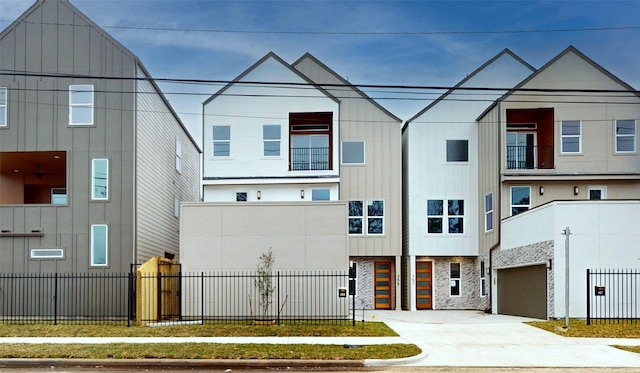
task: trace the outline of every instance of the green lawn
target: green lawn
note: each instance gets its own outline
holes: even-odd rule
[[[605,338],[640,338],[640,322],[636,321],[633,324],[628,322],[622,321],[619,323],[599,323],[590,325],[586,325],[586,320],[582,319],[570,319],[568,327],[564,329],[564,320],[558,320],[540,321],[528,322],[528,324],[566,337],[582,337]]]
[[[305,359],[340,360],[384,359],[410,357],[421,353],[420,347],[410,344],[385,344],[347,348],[341,345],[269,344],[172,343],[150,344],[0,344],[0,358],[68,358],[123,359],[164,358],[177,359]],[[350,324],[241,325],[221,324],[195,325],[181,325],[157,327],[128,327],[120,325],[76,325],[0,324],[0,337],[154,337],[279,336],[366,336],[383,338],[398,335],[385,324],[380,322],[358,323],[355,327]]]

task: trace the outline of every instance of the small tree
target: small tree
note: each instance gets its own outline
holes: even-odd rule
[[[273,285],[272,270],[275,259],[271,248],[269,248],[268,252],[262,253],[260,257],[256,272],[257,272],[257,276],[254,281],[254,283],[258,291],[260,307],[262,308],[262,316],[265,317],[272,302],[272,295],[275,290]]]

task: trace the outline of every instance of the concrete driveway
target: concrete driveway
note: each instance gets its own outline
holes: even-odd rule
[[[412,366],[524,367],[640,367],[640,355],[620,350],[609,346],[613,344],[626,345],[640,345],[640,339],[567,338],[524,324],[532,319],[511,316],[486,314],[478,311],[368,311],[356,316],[367,321],[383,321],[399,333],[402,338],[421,347],[424,353],[418,358],[410,359],[401,364]]]

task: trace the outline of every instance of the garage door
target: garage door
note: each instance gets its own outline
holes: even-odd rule
[[[497,287],[497,292],[498,314],[512,315],[543,319],[547,319],[547,270],[546,265],[530,266],[498,270]]]

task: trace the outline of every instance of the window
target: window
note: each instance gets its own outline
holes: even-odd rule
[[[484,210],[485,212],[485,232],[488,232],[493,230],[493,198],[492,193],[490,193],[486,195],[485,196]]]
[[[101,224],[95,224],[91,226],[91,243],[90,241],[91,249],[90,256],[91,266],[107,266],[108,262],[107,260],[108,254],[108,229],[107,225]]]
[[[181,143],[177,140],[176,139],[176,144],[175,155],[176,159],[175,160],[175,165],[176,171],[181,172],[181,164],[182,152],[182,148]]]
[[[92,174],[91,199],[96,200],[107,200],[109,196],[108,195],[108,159],[92,159]]]
[[[447,162],[468,162],[468,140],[446,140],[446,156]]]
[[[606,186],[589,186],[588,188],[588,192],[589,200],[601,200],[606,199]]]
[[[349,234],[364,234],[364,232],[369,235],[384,235],[384,200],[371,200],[365,201],[359,200],[353,200],[349,202]],[[366,209],[364,209],[365,203],[366,202]],[[364,225],[366,221],[366,230]]]
[[[363,141],[344,141],[342,144],[342,164],[365,164],[365,145]]]
[[[65,205],[68,203],[67,196],[66,188],[52,188],[51,191],[52,194],[51,199],[51,203],[57,205]]]
[[[290,113],[289,119],[290,125],[290,170],[294,171],[327,170],[332,170],[331,144],[332,126],[332,117],[333,113]]]
[[[64,258],[64,253],[63,249],[44,249],[31,249],[30,254],[30,259],[60,259]]]
[[[615,148],[617,153],[623,153],[627,152],[631,153],[636,152],[636,120],[616,120],[616,124],[615,141],[616,141]]]
[[[562,121],[561,128],[561,153],[581,153],[581,121]]]
[[[312,201],[326,201],[330,200],[330,190],[328,189],[313,189],[312,192]]]
[[[236,201],[239,202],[244,202],[248,201],[248,193],[246,192],[236,192]]]
[[[94,92],[93,85],[69,85],[69,125],[93,125]]]
[[[5,87],[0,87],[0,127],[4,127],[7,126],[7,94],[7,88]]]
[[[528,186],[512,186],[511,189],[511,214],[516,215],[529,209],[530,209],[530,202],[531,188]]]
[[[230,126],[213,126],[213,157],[226,157],[230,156]]]
[[[178,197],[174,197],[174,216],[177,218],[179,218],[180,212],[180,201]]]
[[[280,156],[281,130],[281,125],[263,125],[263,143],[264,141],[263,150],[263,156]]]
[[[460,296],[461,292],[460,286],[461,284],[461,263],[450,263],[450,296]]]
[[[480,296],[485,298],[486,294],[486,277],[485,262],[481,260],[480,265]]]
[[[448,233],[451,234],[460,234],[464,233],[464,200],[427,200],[427,233],[434,234]],[[445,221],[447,222],[446,226],[447,228],[446,232],[444,231]],[[444,209],[445,201],[447,209]]]

